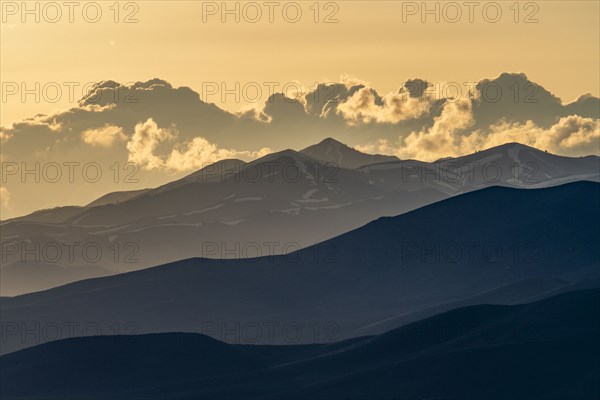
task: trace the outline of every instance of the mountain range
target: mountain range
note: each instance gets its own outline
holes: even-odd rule
[[[105,333],[117,326],[135,327],[136,333],[179,332],[205,333],[231,343],[247,343],[249,338],[238,333],[249,326],[264,329],[276,321],[273,334],[256,338],[256,344],[287,344],[286,329],[291,325],[302,333],[296,343],[336,340],[381,333],[394,328],[456,307],[482,303],[513,304],[583,287],[596,287],[600,278],[598,244],[600,184],[582,181],[544,189],[521,189],[493,187],[458,195],[395,217],[380,218],[364,226],[318,244],[284,255],[222,260],[194,258],[124,274],[81,281],[45,291],[0,299],[0,318],[4,327],[12,326],[14,333],[4,336],[2,351],[6,353],[53,339],[45,335],[21,335],[28,330],[46,326],[59,327],[64,336],[66,327],[75,324],[80,330],[91,323],[95,332]],[[325,327],[319,340],[313,336],[315,326]]]
[[[328,344],[265,346],[227,344],[199,334],[171,333],[130,336],[96,336],[55,341],[0,357],[1,398],[122,399],[320,399],[502,399],[506,400],[567,399],[590,399],[600,397],[599,335],[600,289],[575,291],[528,304],[511,306],[481,305],[456,309],[382,334]]]
[[[208,166],[181,179],[153,189],[110,193],[83,207],[71,206],[39,211],[29,215],[2,222],[2,251],[0,292],[5,296],[24,294],[83,279],[140,269],[192,257],[223,259],[239,259],[290,253],[342,234],[383,216],[395,216],[456,195],[495,185],[526,188],[538,188],[580,180],[600,181],[600,158],[594,156],[574,158],[558,156],[516,143],[511,143],[462,157],[445,159],[430,163],[362,153],[332,139],[326,139],[299,152],[288,150],[271,154],[249,163],[238,160],[224,160]]]

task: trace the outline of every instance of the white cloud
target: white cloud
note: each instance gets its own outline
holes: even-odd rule
[[[93,113],[100,113],[112,110],[112,109],[116,108],[116,104],[112,103],[114,104],[109,104],[101,106],[102,105],[94,104],[87,104],[80,107],[81,110],[84,110]]]
[[[114,125],[106,124],[102,128],[88,129],[82,133],[82,139],[85,143],[93,146],[110,147],[117,141],[123,141],[127,140],[122,128]]]
[[[60,132],[62,129],[62,124],[56,121],[57,114],[48,116],[43,114],[39,114],[30,118],[24,119],[20,124],[31,127],[47,127],[50,131],[55,132]]]
[[[471,109],[467,104],[447,103],[441,115],[436,119],[432,128],[427,131],[413,132],[404,139],[400,139],[395,144],[386,139],[379,139],[374,143],[356,146],[357,150],[373,153],[392,154],[404,159],[410,158],[425,161],[431,161],[444,157],[465,155],[481,150],[511,142],[517,142],[543,150],[566,156],[577,156],[593,154],[600,155],[600,120],[573,115],[561,118],[556,124],[547,129],[538,126],[530,120],[525,123],[515,123],[501,122],[490,127],[488,132],[484,133],[479,130],[468,132],[464,129],[471,125],[472,119]]]
[[[9,139],[13,137],[13,136],[11,133],[5,132],[1,129],[0,130],[0,143],[6,143]]]
[[[136,124],[134,133],[127,145],[128,153],[129,151],[128,161],[140,165],[143,169],[150,170],[161,168],[164,166],[164,161],[158,156],[154,154],[159,144],[166,141],[175,139],[176,133],[168,129],[160,129],[151,117],[145,122]]]
[[[353,75],[349,74],[342,74],[340,77],[340,82],[347,86],[348,87],[350,87],[358,85],[370,86],[370,83],[361,79],[360,79]]]
[[[0,206],[3,208],[8,208],[11,196],[9,190],[4,187],[0,187]]]
[[[179,149],[173,149],[167,160],[165,162],[165,166],[169,169],[177,171],[186,171],[200,168],[208,164],[227,159],[244,157],[245,158],[256,158],[261,157],[272,152],[270,148],[263,148],[256,152],[240,151],[229,149],[220,148],[215,144],[210,142],[202,137],[197,137]]]
[[[490,127],[490,134],[478,138],[481,146],[492,147],[504,143],[514,141],[559,154],[577,156],[583,154],[600,154],[600,119],[585,118],[575,115],[571,115],[560,119],[556,124],[547,129],[539,127],[530,120],[523,124],[501,122]]]
[[[430,129],[417,132],[413,132],[403,140],[403,144],[395,154],[401,158],[409,158],[427,161],[431,161],[440,158],[442,153],[445,156],[455,156],[460,154],[463,150],[463,131],[474,123],[472,111],[472,104],[470,100],[462,99],[455,101],[446,103],[440,115],[434,119],[434,124]]]
[[[241,154],[247,154],[248,157],[253,159],[257,159],[265,156],[274,152],[274,150],[268,147],[264,147],[260,149],[260,150],[252,152],[245,151],[241,152],[238,153]]]
[[[378,138],[375,143],[368,144],[364,145],[358,145],[354,148],[359,151],[364,153],[375,154],[392,154],[396,153],[397,149],[396,147],[392,145],[388,139]]]
[[[346,101],[338,105],[337,112],[343,116],[349,123],[355,125],[361,122],[364,123],[376,122],[381,123],[396,123],[407,120],[421,117],[429,112],[431,105],[428,99],[424,98],[411,97],[407,89],[403,87],[398,93],[391,93],[384,96],[382,105],[377,104],[375,91],[370,88],[366,87],[357,91]]]
[[[239,151],[232,149],[220,148],[203,137],[198,136],[187,142],[175,146],[169,154],[161,155],[155,153],[161,143],[176,139],[178,133],[173,129],[160,129],[152,119],[148,119],[146,122],[137,124],[135,128],[135,133],[127,144],[129,152],[129,161],[137,164],[148,170],[161,169],[179,172],[193,170],[224,159],[239,158],[257,158],[273,152],[270,148],[262,148],[257,152]]]

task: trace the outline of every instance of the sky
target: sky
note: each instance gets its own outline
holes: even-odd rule
[[[548,88],[565,101],[571,101],[586,92],[599,96],[599,3],[595,1],[549,1],[523,2],[477,2],[472,11],[457,1],[458,7],[449,7],[443,2],[427,2],[426,8],[440,12],[425,15],[421,2],[381,1],[290,2],[299,6],[285,6],[285,2],[275,2],[272,11],[261,2],[243,2],[155,1],[119,2],[116,8],[111,1],[98,1],[101,16],[94,23],[97,8],[84,1],[72,11],[73,23],[69,22],[69,8],[62,6],[57,9],[46,5],[52,2],[26,2],[32,11],[37,3],[39,12],[27,14],[20,2],[3,1],[0,68],[3,82],[26,83],[28,89],[57,82],[63,90],[62,97],[51,93],[37,103],[31,94],[24,103],[18,94],[3,98],[1,124],[5,125],[37,113],[49,113],[75,103],[79,96],[71,97],[65,82],[86,83],[112,79],[123,83],[159,78],[178,86],[190,86],[200,93],[208,82],[223,83],[229,88],[255,82],[263,88],[262,101],[267,98],[267,82],[277,82],[280,86],[297,81],[308,87],[316,82],[337,80],[345,74],[363,79],[383,93],[395,90],[408,78],[422,78],[431,81],[467,82],[495,76],[503,72],[525,72],[530,79]],[[231,111],[237,111],[255,97],[253,93],[240,100],[229,94],[225,99],[218,93],[205,98]],[[226,7],[237,12],[224,15]],[[295,17],[299,8],[302,16]]]
[[[0,137],[2,170],[0,214],[1,220],[49,207],[86,204],[110,191],[139,189],[163,184],[223,158],[255,159],[270,152],[291,148],[298,150],[331,136],[360,150],[430,161],[449,156],[458,156],[514,140],[568,157],[600,153],[600,110],[600,2],[591,1],[404,2],[400,1],[224,1],[100,1],[73,2],[1,1],[0,50]],[[43,169],[55,161],[62,166],[63,179],[69,172],[64,163],[99,164],[104,175],[101,181],[91,182],[78,171],[74,181],[49,182]],[[39,167],[42,183],[12,172]],[[136,170],[137,183],[124,185],[122,177],[130,167]],[[119,179],[110,179],[118,168]]]

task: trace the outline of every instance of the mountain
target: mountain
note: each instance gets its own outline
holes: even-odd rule
[[[1,394],[3,398],[86,398],[277,399],[467,399],[546,400],[555,399],[597,399],[600,395],[600,368],[597,361],[600,356],[600,290],[579,290],[528,304],[513,306],[482,305],[457,309],[378,335],[329,344],[264,346],[227,344],[199,334],[171,333],[131,336],[97,336],[55,341],[0,357]]]
[[[427,163],[411,160],[387,161],[351,169],[314,158],[306,153],[329,154],[329,160],[358,160],[353,155],[360,154],[360,164],[381,158],[360,153],[329,138],[302,152],[287,150],[267,155],[249,163],[234,159],[223,160],[205,167],[181,179],[153,189],[130,193],[109,194],[84,207],[66,207],[40,211],[29,216],[1,222],[4,254],[0,263],[0,293],[5,296],[21,294],[75,281],[82,278],[82,269],[90,267],[98,276],[135,270],[192,257],[237,259],[287,253],[326,240],[359,227],[379,217],[398,215],[452,196],[495,185],[529,188],[545,187],[579,180],[599,181],[600,158],[594,156],[577,158],[561,157],[515,143],[511,143],[462,157]],[[19,249],[37,246],[36,255],[23,256]],[[40,268],[50,263],[62,268]],[[39,272],[40,278],[31,280]]]
[[[372,182],[364,173],[323,163],[302,153],[288,150],[268,155],[250,163],[234,160],[226,160],[206,167],[182,179],[144,192],[125,201],[91,207],[50,210],[43,216],[26,217],[2,222],[3,240],[10,243],[11,248],[38,245],[42,254],[44,248],[58,246],[62,251],[57,263],[79,268],[92,264],[115,273],[143,268],[191,257],[238,258],[285,253],[317,243],[356,228],[384,215],[396,215],[448,197],[443,191],[426,187],[415,190],[392,189]],[[16,295],[26,292],[17,275],[1,278],[0,290],[3,295]],[[21,253],[15,249],[3,259],[1,272],[8,266],[27,274],[28,265],[23,265]],[[73,257],[67,258],[70,243],[80,243]],[[76,280],[76,275],[61,274],[62,284]],[[45,283],[55,278],[49,277],[41,281],[36,290],[48,289]],[[84,245],[89,247],[89,257],[83,250]],[[50,257],[41,257],[40,262],[48,262]],[[32,256],[25,261],[34,261]]]
[[[124,274],[81,281],[53,289],[10,298],[4,296],[0,304],[0,322],[16,327],[15,333],[5,336],[2,351],[9,352],[48,340],[44,335],[20,336],[18,327],[77,324],[79,331],[88,324],[94,324],[96,331],[106,333],[116,326],[135,325],[137,334],[175,331],[205,333],[232,343],[248,343],[252,337],[238,334],[240,327],[265,329],[275,322],[271,336],[260,336],[256,343],[286,343],[286,328],[301,331],[297,343],[315,343],[315,328],[320,339],[343,339],[379,333],[456,306],[489,301],[500,304],[513,304],[553,294],[567,288],[598,281],[600,274],[598,250],[600,215],[600,183],[578,182],[556,187],[537,189],[488,188],[453,197],[395,217],[381,218],[362,227],[319,244],[285,255],[223,260],[195,258]]]
[[[533,188],[560,184],[577,180],[587,180],[596,181],[600,180],[600,160],[599,156],[573,157],[563,157],[515,142],[505,144],[458,158],[448,159],[435,164],[446,170],[456,171],[459,176],[464,176],[464,187],[484,187],[492,183]]]
[[[180,179],[161,186],[154,190],[154,192],[162,192],[190,184],[198,184],[212,182],[223,182],[231,175],[239,173],[247,163],[238,159],[224,159],[211,164],[204,167]]]
[[[39,291],[51,287],[56,287],[68,282],[110,275],[115,272],[101,267],[92,263],[80,266],[71,266],[68,262],[62,263],[45,261],[41,259],[37,260],[32,259],[21,262],[16,262],[3,266],[0,271],[1,277],[3,282],[0,282],[0,291],[4,294],[11,293],[11,289],[16,287],[21,291],[28,293]],[[13,250],[6,242],[7,246],[4,251]],[[65,247],[64,251],[68,251]]]
[[[112,192],[105,195],[86,205],[86,207],[92,207],[110,204],[115,204],[123,202],[131,199],[144,193],[150,189],[142,189],[140,190],[126,191]]]
[[[308,147],[299,152],[324,162],[331,163],[343,168],[354,169],[365,165],[383,162],[394,161],[399,161],[398,157],[376,154],[367,154],[356,150],[332,138],[327,138],[319,143]]]
[[[509,143],[457,158],[445,158],[432,163],[428,163],[412,160],[396,161],[364,166],[358,169],[369,176],[372,181],[381,184],[403,189],[429,187],[455,194],[490,186],[499,185],[514,187],[533,188],[546,187],[579,180],[600,181],[600,157],[595,156],[579,157],[564,157],[549,153],[518,143]]]

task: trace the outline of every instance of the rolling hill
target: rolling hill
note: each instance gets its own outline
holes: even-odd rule
[[[487,302],[512,304],[546,296],[597,280],[600,276],[598,251],[600,214],[597,205],[600,199],[600,183],[578,182],[550,188],[530,190],[494,187],[456,196],[396,217],[381,218],[360,228],[319,244],[285,255],[235,260],[190,259],[120,275],[86,280],[44,291],[10,298],[4,296],[0,302],[1,322],[12,326],[16,332],[6,336],[2,348],[5,353],[57,338],[46,335],[20,335],[30,328],[59,325],[59,337],[64,337],[66,325],[77,324],[79,330],[90,324],[101,333],[128,324],[136,327],[136,333],[169,332],[175,331],[205,333],[228,342],[247,343],[249,338],[238,331],[256,325],[264,330],[275,321],[273,335],[260,337],[256,343],[287,343],[286,330],[292,325],[302,332],[294,343],[308,343],[343,339],[381,333],[398,326],[457,306]]]
[[[131,336],[97,336],[56,341],[0,357],[1,398],[121,399],[125,398],[164,399],[394,399],[503,399],[507,400],[596,399],[600,394],[600,343],[600,290],[574,291],[533,303],[515,306],[482,305],[457,309],[378,335],[330,344],[282,346],[229,345],[200,334],[171,333]]]

